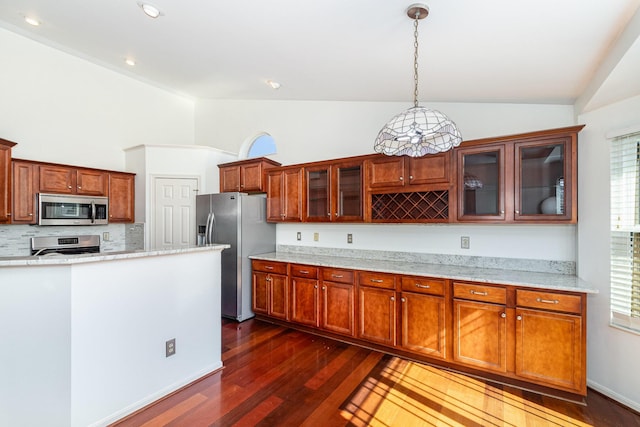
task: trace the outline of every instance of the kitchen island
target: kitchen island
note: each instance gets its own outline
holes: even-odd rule
[[[0,425],[43,426],[73,426],[106,425],[221,367],[220,252],[229,245],[210,245],[205,247],[68,256],[0,258],[0,339],[5,349],[0,356],[0,364],[3,373],[0,388]],[[165,353],[167,340],[175,339],[175,354],[167,357]]]

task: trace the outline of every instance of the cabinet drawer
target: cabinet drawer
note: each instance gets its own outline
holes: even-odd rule
[[[273,273],[280,274],[287,274],[287,264],[285,263],[268,261],[252,260],[252,266],[253,270]]]
[[[454,282],[453,287],[454,298],[458,298],[463,299],[501,304],[506,304],[506,289],[501,287],[497,287],[484,285]]]
[[[524,290],[518,289],[516,292],[516,304],[520,307],[528,307],[556,311],[575,313],[579,314],[582,310],[582,298],[577,295],[571,295],[540,291]]]
[[[359,272],[359,277],[358,281],[359,285],[364,286],[369,286],[381,288],[392,289],[396,289],[396,276],[391,274],[387,274],[374,272]]]
[[[328,268],[322,269],[322,276],[323,280],[327,281],[352,284],[354,283],[354,272],[351,270],[347,270]]]
[[[318,268],[313,266],[301,265],[291,264],[290,275],[297,277],[303,277],[317,279],[318,277]]]
[[[401,280],[401,287],[403,291],[407,291],[435,295],[444,295],[446,280],[444,279],[437,279],[421,277],[413,277],[403,276]]]

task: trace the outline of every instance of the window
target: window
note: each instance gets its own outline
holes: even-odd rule
[[[247,158],[253,158],[265,156],[271,154],[276,154],[276,149],[275,142],[272,136],[266,134],[262,134],[255,139],[252,143],[247,154]]]
[[[610,170],[611,176],[611,283],[611,324],[635,331],[640,333],[640,172],[640,132],[615,138],[611,142]]]

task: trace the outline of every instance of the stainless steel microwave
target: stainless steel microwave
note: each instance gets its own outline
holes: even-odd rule
[[[37,205],[38,225],[99,225],[108,224],[108,197],[102,197],[82,196],[38,193],[37,198]]]

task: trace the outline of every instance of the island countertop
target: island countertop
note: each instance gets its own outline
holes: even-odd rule
[[[435,264],[390,260],[355,258],[286,252],[272,252],[263,254],[251,255],[250,259],[311,265],[323,267],[345,268],[350,269],[420,276],[486,283],[521,286],[542,289],[595,294],[599,292],[585,281],[574,275],[493,268],[483,268],[441,264]]]
[[[123,251],[105,252],[86,254],[68,255],[56,254],[49,256],[30,256],[0,257],[0,267],[19,266],[27,266],[31,265],[35,266],[69,264],[75,264],[125,259],[159,256],[216,250],[221,250],[231,247],[227,244],[212,244],[204,246],[195,246],[178,248],[151,250]]]

